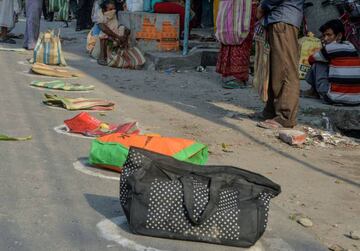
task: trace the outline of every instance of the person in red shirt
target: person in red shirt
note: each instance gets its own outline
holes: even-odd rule
[[[154,6],[154,12],[156,13],[173,14],[177,14],[179,15],[180,23],[180,34],[181,36],[184,30],[185,12],[185,4],[183,0],[178,0],[180,1],[174,0],[166,0],[168,1],[156,3]],[[189,30],[190,28],[190,31],[193,26],[193,21],[190,21]],[[191,16],[193,16],[193,12],[191,10],[192,14]]]

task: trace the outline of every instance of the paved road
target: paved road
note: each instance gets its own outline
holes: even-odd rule
[[[242,250],[234,248],[213,245],[136,236],[129,232],[121,212],[118,199],[118,181],[91,176],[74,169],[73,165],[79,158],[87,156],[90,140],[57,134],[53,128],[77,113],[44,107],[41,102],[44,91],[28,87],[30,81],[40,78],[24,73],[30,68],[25,62],[31,55],[27,53],[0,52],[0,108],[0,132],[17,136],[32,135],[33,139],[25,142],[0,142],[0,250],[107,250],[177,250],[182,251],[189,250]],[[287,214],[274,204],[271,211],[270,226],[264,237],[250,250],[326,250],[312,237],[301,228],[287,220]],[[115,100],[118,108],[112,114],[112,120],[128,117],[128,109],[136,110],[140,97],[128,97],[105,84],[101,79],[109,77],[115,71],[102,68],[91,62],[82,51],[84,40],[80,40],[80,45],[73,44],[73,51],[80,50],[78,54],[68,54],[68,62],[73,66],[88,72],[90,76],[85,76],[80,82],[96,84],[96,91],[91,94],[81,94],[88,97],[93,96]],[[145,79],[130,83],[138,88],[141,93],[141,85],[147,85]],[[119,71],[117,80],[126,81],[122,76],[127,74],[123,71]],[[139,111],[140,116],[149,116],[148,111]],[[155,112],[152,119],[158,119]]]

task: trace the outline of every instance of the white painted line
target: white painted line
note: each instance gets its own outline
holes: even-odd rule
[[[132,240],[130,240],[121,235],[121,231],[122,231],[119,227],[119,225],[123,225],[128,223],[127,222],[126,217],[123,216],[110,219],[106,219],[98,223],[97,226],[100,236],[104,238],[109,241],[113,241],[119,244],[121,247],[136,251],[164,251],[166,250],[162,250],[151,247],[147,247],[143,245],[139,244]]]
[[[60,134],[61,134],[73,137],[83,138],[88,139],[93,139],[96,137],[91,137],[80,134],[72,133],[70,132],[68,127],[67,126],[63,124],[64,125],[61,125],[54,127],[54,131]]]
[[[77,161],[73,163],[74,169],[88,175],[104,179],[119,181],[120,181],[120,177],[112,176],[103,174],[99,172],[97,172],[91,169],[92,168],[85,165],[85,164],[80,161]]]

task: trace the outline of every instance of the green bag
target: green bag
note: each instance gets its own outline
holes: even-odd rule
[[[208,147],[196,141],[178,138],[170,138],[158,136],[142,135],[131,134],[113,133],[98,138],[93,140],[90,151],[89,160],[90,164],[120,172],[121,172],[121,168],[127,159],[129,148],[133,146],[165,155],[170,156],[181,161],[201,165],[206,164],[208,157]]]

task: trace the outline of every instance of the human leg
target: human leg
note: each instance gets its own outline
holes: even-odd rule
[[[42,1],[40,0],[30,0],[26,1],[26,14],[27,12],[26,25],[25,36],[24,47],[31,50],[35,48],[36,43],[39,36],[40,28],[40,24],[42,8]]]
[[[298,32],[298,28],[284,23],[271,24],[269,28],[269,40],[271,51],[270,59],[271,63],[270,78],[269,99],[264,110],[264,115],[274,113],[275,116],[273,120],[285,127],[292,127],[296,125],[296,119],[299,101],[300,83],[298,75],[298,65],[299,57],[297,37]]]

